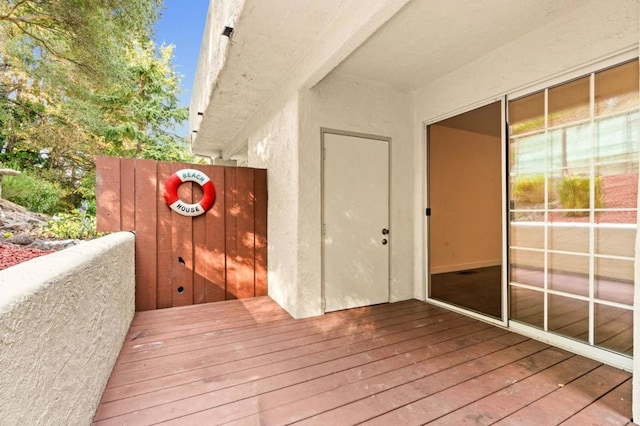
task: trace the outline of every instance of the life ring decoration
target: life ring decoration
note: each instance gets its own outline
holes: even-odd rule
[[[215,201],[216,193],[214,184],[206,174],[198,170],[192,169],[181,169],[169,177],[166,181],[164,187],[164,199],[168,206],[174,211],[182,215],[194,217],[206,213],[213,205]],[[202,187],[203,193],[202,199],[197,203],[187,203],[181,200],[178,195],[178,189],[181,184],[188,181],[197,183]]]

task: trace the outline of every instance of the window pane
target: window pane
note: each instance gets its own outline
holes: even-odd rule
[[[633,354],[633,311],[605,305],[595,304],[595,344],[599,346],[632,356]]]
[[[612,209],[629,208],[635,208],[637,203],[638,185],[638,164],[630,162],[603,165],[596,167],[596,195],[600,194],[600,203],[596,202],[596,208]]]
[[[567,251],[583,253],[589,253],[589,228],[588,224],[560,223],[552,223],[549,227],[549,249],[560,251]]]
[[[630,260],[613,259],[603,258],[595,258],[595,281],[596,297],[600,299],[610,301],[633,305],[634,262]]]
[[[549,295],[548,330],[569,337],[588,342],[589,313],[588,302],[584,301],[556,295]]]
[[[550,132],[549,135],[550,151],[549,168],[554,169],[565,168],[570,167],[574,168],[579,167],[588,167],[591,160],[591,126],[588,122],[580,125],[558,129]]]
[[[596,121],[595,125],[596,133],[596,162],[630,161],[637,162],[637,157],[639,138],[639,121],[637,112],[633,112],[613,117],[609,117]]]
[[[595,103],[596,115],[602,115],[609,114],[633,108],[637,108],[639,99],[639,74],[638,59],[629,63],[618,66],[595,74]]]
[[[588,256],[582,256],[554,253],[550,253],[548,261],[548,285],[550,289],[585,296],[589,296],[589,260]]]
[[[545,179],[544,174],[524,174],[511,177],[511,200],[513,209],[543,210],[545,201]]]
[[[544,324],[544,295],[542,292],[511,286],[510,287],[510,319],[520,321],[539,328],[543,328]]]
[[[548,191],[549,209],[561,209],[566,211],[554,213],[551,217],[552,221],[577,222],[581,222],[588,221],[589,217],[590,199],[590,180],[588,168],[577,168],[554,171],[550,173],[549,180]]]
[[[519,247],[528,248],[544,249],[544,223],[540,222],[533,223],[521,222],[512,222],[510,228],[510,245]]]
[[[589,106],[590,88],[589,77],[586,77],[549,89],[548,94],[548,104],[549,126],[555,126],[569,123],[589,118],[590,112]]]
[[[544,128],[544,92],[539,92],[523,98],[509,102],[509,130],[511,135],[525,133]]]
[[[510,263],[511,269],[510,281],[535,286],[543,287],[544,283],[544,275],[543,271],[544,265],[544,252],[513,249],[510,252]]]
[[[599,254],[619,256],[634,257],[635,253],[636,225],[635,219],[633,224],[600,224],[596,225],[594,230],[595,248],[595,253]]]
[[[544,133],[538,133],[524,137],[511,139],[510,148],[510,173],[514,175],[540,174],[545,172],[546,166],[546,137]]]

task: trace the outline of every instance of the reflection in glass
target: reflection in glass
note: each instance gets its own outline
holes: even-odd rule
[[[595,343],[596,345],[629,355],[633,355],[633,311],[629,309],[625,309],[601,304],[595,304],[595,311],[594,315],[595,323]]]
[[[522,322],[540,328],[544,328],[544,294],[541,292],[522,288],[515,286],[510,286],[510,319]]]
[[[548,285],[550,289],[585,296],[589,296],[589,257],[574,255],[555,253],[549,253],[548,278]]]
[[[588,342],[589,318],[589,309],[588,302],[567,297],[551,294],[549,297],[548,330],[569,337]]]
[[[533,175],[543,173],[546,169],[546,135],[543,133],[538,133],[515,139],[511,139],[510,150],[511,157],[510,160],[510,169],[512,174],[522,175],[533,174]]]
[[[510,278],[511,282],[515,282],[528,285],[543,287],[544,283],[544,252],[539,251],[512,249],[510,252],[510,258],[511,262],[510,266],[511,274]]]
[[[581,224],[562,222],[559,222],[548,225],[548,248],[552,250],[585,253],[589,253],[589,245],[590,229],[588,224]]]
[[[570,167],[585,167],[589,166],[591,155],[591,127],[589,123],[585,123],[579,125],[557,129],[549,132],[549,167],[552,169],[560,169]]]
[[[631,225],[623,224],[601,224],[595,227],[594,231],[595,247],[595,254],[619,256],[634,257],[635,252],[636,227],[635,222]]]
[[[510,240],[511,246],[526,248],[544,249],[544,224],[540,223],[531,223],[523,222],[525,223],[512,222],[510,226]]]
[[[595,257],[595,297],[603,300],[633,305],[634,261],[630,260]]]
[[[534,131],[545,127],[544,116],[544,92],[540,92],[509,102],[509,132],[513,135]]]
[[[632,208],[636,208],[638,189],[638,162],[626,162],[609,164],[597,166],[596,169],[597,180],[602,193],[601,198],[601,208],[611,209]]]
[[[627,110],[633,108],[637,108],[639,99],[639,75],[638,60],[624,64],[599,72],[595,74],[595,110],[597,116],[605,115]]]
[[[639,121],[637,112],[630,112],[621,115],[600,119],[595,122],[596,138],[595,136],[596,161],[602,163],[602,162],[627,161],[636,161],[635,155],[637,155],[639,139]]]
[[[565,210],[562,212],[557,212],[550,216],[551,221],[573,221],[574,218],[589,218],[589,209],[591,205],[591,196],[590,192],[591,184],[591,180],[589,176],[589,169],[585,168],[573,168],[553,171],[549,177],[548,191],[549,209]],[[597,190],[596,200],[599,200],[599,190]]]
[[[548,111],[549,115],[548,120],[551,127],[573,122],[589,118],[590,112],[590,105],[589,101],[590,95],[590,77],[585,77],[556,87],[550,88],[548,92]]]
[[[547,311],[528,319],[521,309],[511,308],[512,318],[541,327],[546,319],[547,330],[589,343],[589,326],[594,327],[590,334],[597,337],[592,344],[630,355],[631,325],[634,291],[634,271],[640,148],[640,105],[638,59],[514,101],[509,102],[510,134],[510,277],[512,285],[536,286],[540,291],[511,288],[511,296],[518,301],[536,298],[540,310],[546,297]],[[625,305],[628,309],[605,306],[603,301]]]

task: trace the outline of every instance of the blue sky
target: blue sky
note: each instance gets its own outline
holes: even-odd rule
[[[183,76],[181,84],[182,90],[180,97],[181,105],[188,106],[190,101],[191,93],[205,21],[208,8],[209,0],[164,0],[164,9],[161,17],[154,27],[155,38],[156,44],[171,44],[175,45],[173,61],[176,71]],[[182,126],[176,129],[177,134],[186,137],[189,132],[187,120]]]

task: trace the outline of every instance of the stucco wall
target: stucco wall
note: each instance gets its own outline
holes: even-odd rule
[[[256,122],[247,134],[248,156],[248,163],[251,167],[268,168],[268,187],[269,201],[267,222],[268,226],[268,295],[295,317],[301,316],[299,302],[301,289],[298,285],[297,277],[298,239],[298,158],[298,97],[296,93],[289,96],[279,96],[272,100],[271,108],[265,108],[256,118]]]
[[[300,247],[303,243],[306,249],[299,253],[298,275],[299,283],[305,287],[307,299],[313,301],[320,300],[321,288],[321,183],[321,151],[320,128],[326,128],[361,133],[391,138],[390,175],[390,301],[397,301],[413,297],[413,258],[412,193],[413,189],[412,172],[413,147],[411,137],[411,95],[389,87],[334,74],[330,74],[313,88],[302,93],[300,111],[300,205],[305,209],[300,216],[299,231]],[[311,306],[310,315],[318,311],[319,307]]]
[[[122,232],[100,238],[0,271],[0,402],[0,424],[7,425],[85,425],[90,424],[134,314],[135,269],[134,264],[134,234]]]
[[[411,217],[413,183],[411,129],[411,95],[391,88],[331,75],[309,90],[282,92],[271,99],[243,132],[248,148],[248,164],[253,167],[265,167],[269,169],[268,189],[269,195],[268,229],[269,263],[269,295],[296,318],[322,314],[321,251],[321,127],[391,137],[390,228],[393,232],[390,256],[390,299],[396,301],[413,297],[413,229]]]
[[[213,88],[218,77],[224,67],[230,43],[230,38],[222,35],[225,25],[233,28],[244,6],[245,0],[222,1],[210,0],[196,72],[194,79],[192,95],[189,111],[189,123],[192,130],[199,128],[202,116],[197,113],[204,113],[208,106]]]

